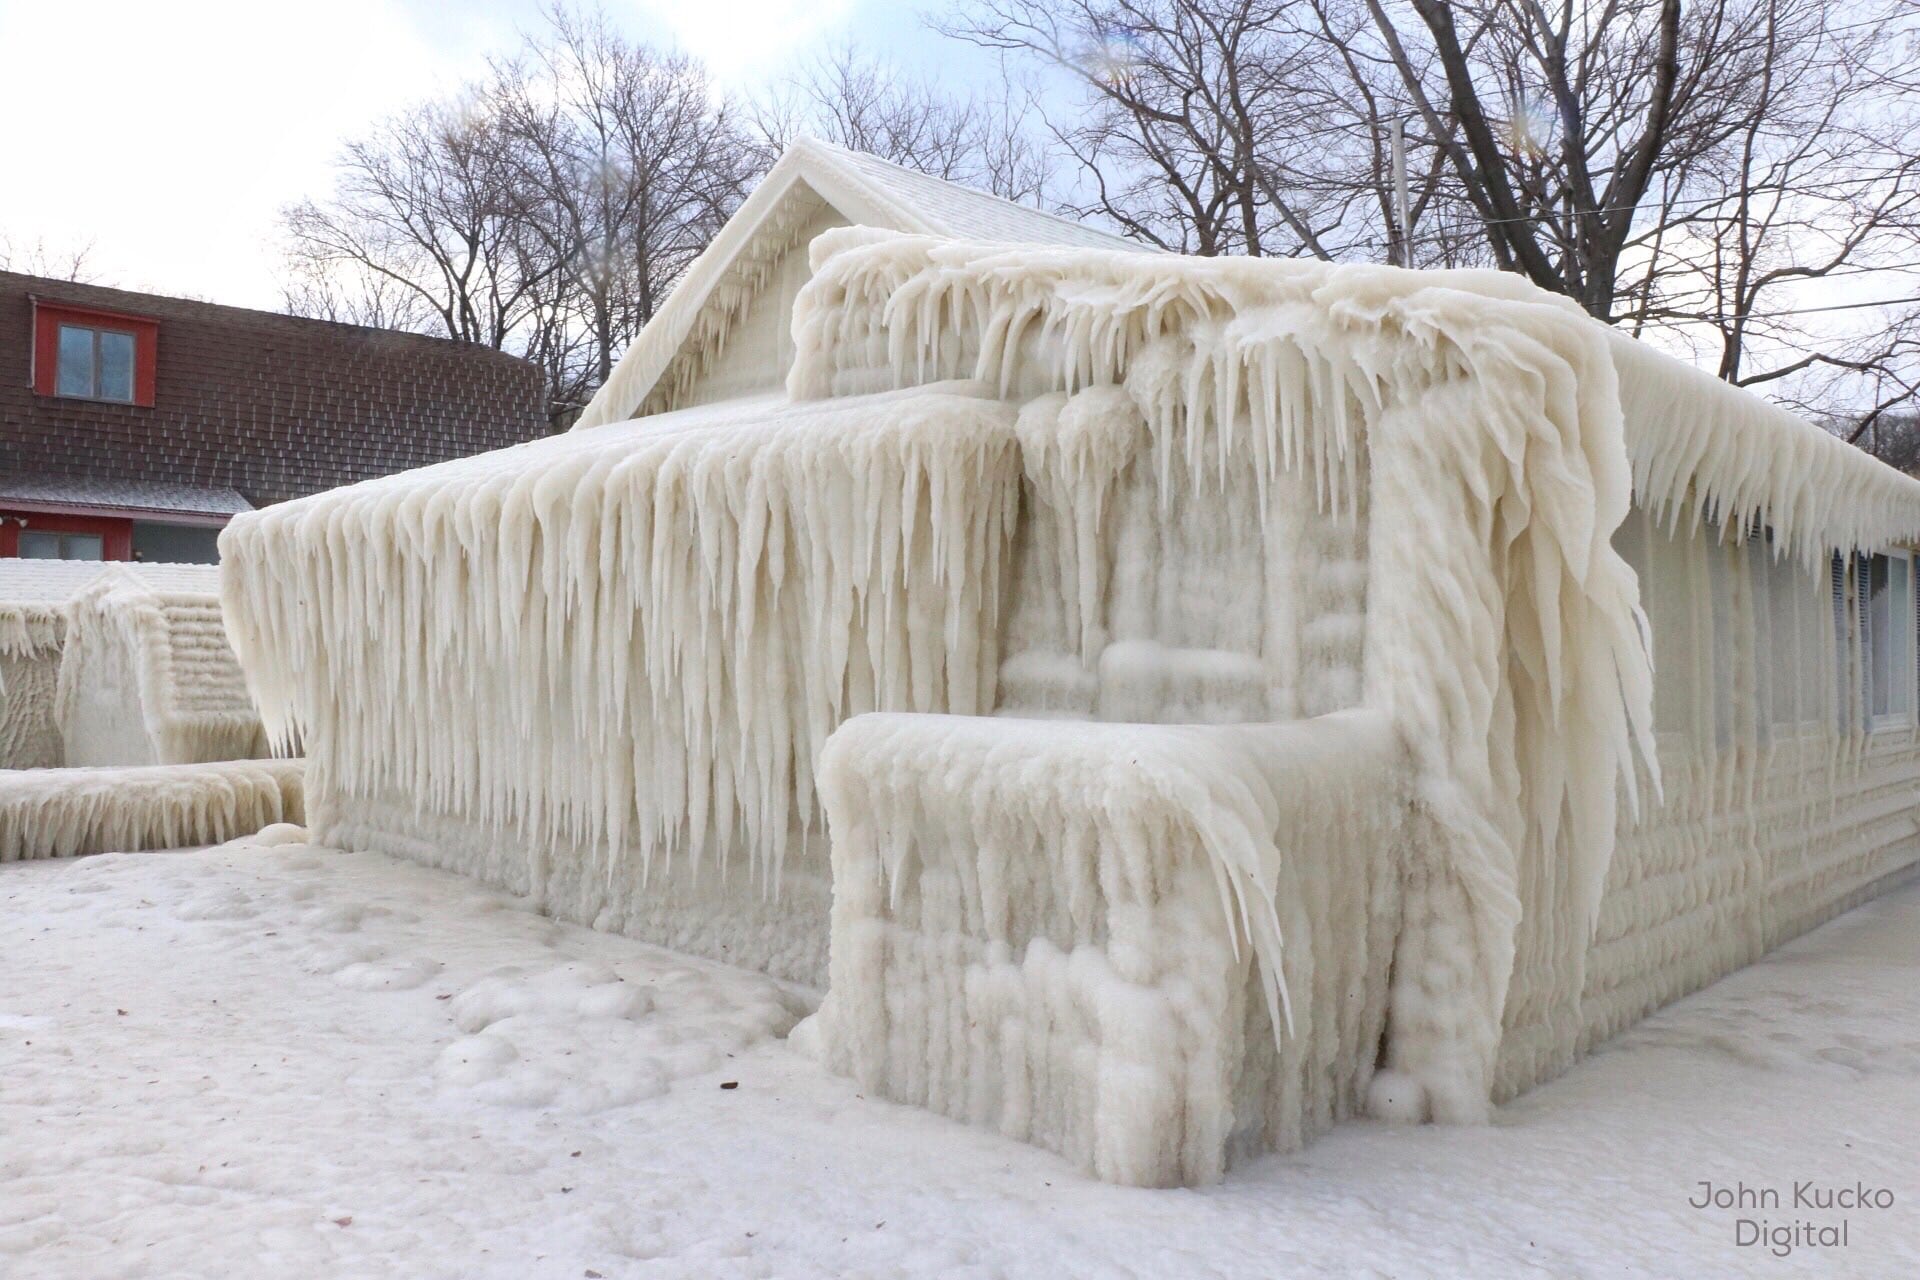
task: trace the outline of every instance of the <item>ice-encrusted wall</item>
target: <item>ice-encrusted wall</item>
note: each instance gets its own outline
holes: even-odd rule
[[[820,744],[849,715],[880,708],[986,714],[993,709],[1006,548],[1017,525],[1020,465],[1012,408],[964,384],[902,395],[804,405],[724,404],[581,432],[283,505],[237,522],[224,539],[229,623],[272,728],[304,738],[312,766],[311,822],[322,840],[383,848],[466,870],[536,897],[552,912],[818,984],[826,966],[826,859],[812,776]]]
[[[802,215],[795,225],[769,228],[765,237],[775,247],[763,261],[738,264],[708,305],[716,313],[734,316],[713,345],[698,358],[684,357],[697,370],[672,399],[672,408],[707,404],[745,396],[780,393],[794,353],[790,322],[792,305],[809,272],[807,245],[816,234],[846,223],[829,205],[817,200],[811,213]]]
[[[1047,393],[1025,403],[1016,422],[1024,459],[1020,517],[1012,552],[1012,606],[1000,646],[999,715],[1122,722],[1215,724],[1294,719],[1352,706],[1359,701],[1364,623],[1366,526],[1364,487],[1351,510],[1336,516],[1321,508],[1306,477],[1286,471],[1264,487],[1244,468],[1218,481],[1189,475],[1185,458],[1159,474],[1136,389],[1110,383],[1073,394]]]
[[[265,707],[310,744],[313,825],[322,838],[460,869],[535,897],[555,913],[818,985],[826,978],[830,884],[811,776],[820,743],[850,714],[882,708],[1149,721],[1258,722],[1358,700],[1365,533],[1357,512],[1325,516],[1305,480],[1188,487],[1185,460],[1163,481],[1131,393],[1117,386],[1011,406],[964,381],[880,397],[796,405],[724,404],[584,433],[281,507],[237,525],[226,552],[232,630]],[[400,647],[357,615],[393,609],[414,640]],[[471,568],[528,558],[536,571],[480,580]],[[381,558],[339,558],[341,546],[383,547]]]
[[[10,650],[0,647],[0,769],[50,768],[61,764],[62,746],[54,711],[59,665],[59,642],[50,623],[46,643]]]
[[[0,769],[48,768],[61,763],[61,745],[54,711],[63,626],[58,600],[70,585],[58,566],[50,575],[37,563],[0,561]]]
[[[225,641],[217,594],[218,566],[30,560],[0,560],[0,769],[214,760],[264,754],[265,744],[236,662]]]
[[[1897,692],[1890,714],[1871,715],[1872,673],[1862,669],[1863,624],[1872,603],[1845,565],[1810,567],[1780,553],[1769,536],[1732,537],[1686,510],[1664,521],[1637,507],[1615,537],[1642,580],[1655,657],[1660,793],[1637,814],[1625,803],[1577,1002],[1542,1000],[1547,983],[1528,980],[1534,952],[1523,938],[1506,1020],[1497,1093],[1507,1097],[1562,1071],[1575,1057],[1660,1007],[1706,984],[1913,873],[1920,860],[1920,741],[1913,712],[1916,620],[1911,584],[1886,608],[1879,641],[1894,657],[1879,673]],[[1641,795],[1653,794],[1644,772]]]

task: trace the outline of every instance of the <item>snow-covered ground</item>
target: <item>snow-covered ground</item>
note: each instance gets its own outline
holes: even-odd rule
[[[1136,1191],[1093,1183],[1047,1153],[861,1095],[778,1040],[808,1001],[760,977],[550,921],[477,884],[382,857],[243,840],[211,851],[116,855],[0,868],[0,1276],[34,1276],[1105,1276],[1920,1275],[1920,885],[1880,899],[1656,1017],[1478,1129],[1343,1126],[1302,1154],[1259,1160],[1206,1191]],[[1848,1227],[1845,1247],[1800,1247],[1783,1259],[1734,1243],[1740,1217]],[[1886,1189],[1892,1208],[1794,1211],[1793,1186]],[[1779,1191],[1781,1210],[1693,1209],[1702,1182]]]

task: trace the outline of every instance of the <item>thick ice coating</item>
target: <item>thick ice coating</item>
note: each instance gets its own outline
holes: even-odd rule
[[[48,768],[68,764],[184,762],[260,754],[263,742],[236,663],[221,634],[217,566],[152,563],[0,559],[0,768]],[[74,667],[62,693],[61,672]]]
[[[796,307],[795,396],[929,378],[972,376],[1014,396],[1122,384],[1143,413],[1163,494],[1179,472],[1198,485],[1250,469],[1264,494],[1288,471],[1305,471],[1327,512],[1353,512],[1369,484],[1370,591],[1365,702],[1391,712],[1415,759],[1415,792],[1432,834],[1422,855],[1463,899],[1470,963],[1455,968],[1470,987],[1434,1004],[1435,1026],[1396,1028],[1445,1115],[1483,1112],[1519,918],[1518,863],[1531,850],[1571,866],[1569,918],[1590,927],[1614,839],[1615,789],[1650,728],[1651,682],[1634,578],[1608,541],[1629,508],[1631,482],[1615,370],[1606,334],[1572,307],[1507,276],[1007,250],[847,230],[815,241],[815,274]],[[1586,938],[1570,934],[1564,941],[1574,982]],[[1536,745],[1523,759],[1513,749],[1518,736]]]

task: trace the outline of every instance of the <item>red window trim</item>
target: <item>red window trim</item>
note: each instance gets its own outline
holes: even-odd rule
[[[56,398],[58,328],[65,323],[132,334],[135,341],[135,362],[132,405],[151,408],[155,403],[158,321],[152,318],[33,298],[34,331],[31,376],[34,394]],[[116,401],[91,401],[97,403],[127,403]]]
[[[18,557],[19,532],[23,528],[58,533],[99,535],[103,541],[103,559],[109,561],[126,561],[131,559],[132,520],[18,512],[10,512],[0,519],[0,558]]]

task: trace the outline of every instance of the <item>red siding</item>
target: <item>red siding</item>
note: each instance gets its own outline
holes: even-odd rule
[[[17,558],[21,520],[25,519],[27,529],[63,533],[97,534],[103,538],[103,559],[123,561],[131,559],[132,520],[0,510],[0,558]]]

